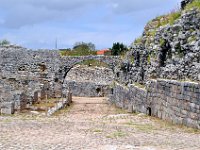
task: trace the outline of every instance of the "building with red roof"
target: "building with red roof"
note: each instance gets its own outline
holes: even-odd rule
[[[111,50],[107,49],[104,49],[97,51],[97,55],[101,55],[110,54],[111,52]]]

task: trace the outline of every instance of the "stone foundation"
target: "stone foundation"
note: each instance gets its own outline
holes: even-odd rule
[[[110,99],[111,102],[122,108],[131,110],[131,111],[144,113],[148,115],[153,116],[160,118],[164,120],[170,121],[176,124],[186,125],[186,126],[200,129],[200,84],[196,83],[188,82],[181,82],[170,80],[151,80],[150,84],[144,89],[138,87],[133,85],[127,87],[116,83],[111,96]]]

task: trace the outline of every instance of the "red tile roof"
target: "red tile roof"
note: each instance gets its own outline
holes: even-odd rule
[[[97,55],[104,55],[106,53],[104,52],[109,52],[111,50],[107,49],[105,49],[97,51]]]

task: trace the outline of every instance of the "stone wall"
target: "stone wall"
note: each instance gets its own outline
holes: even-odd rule
[[[164,80],[158,79],[160,80],[151,80],[148,85],[144,88],[140,88],[134,85],[129,85],[129,87],[124,86],[117,83],[115,85],[111,96],[110,101],[120,107],[129,110],[129,111],[140,112],[163,119],[164,120],[170,121],[176,124],[186,125],[186,126],[200,129],[200,84],[191,82],[182,82],[170,80]]]
[[[72,93],[73,96],[84,97],[105,97],[109,95],[110,93],[110,86],[108,85],[99,84],[92,82],[81,82],[69,81],[68,84],[69,88]]]
[[[20,110],[26,107],[27,103],[29,105],[46,98],[55,98],[66,97],[64,92],[66,89],[63,84],[67,73],[73,66],[82,61],[89,59],[93,59],[97,60],[102,61],[108,64],[111,68],[115,66],[121,60],[117,57],[101,56],[96,56],[72,57],[60,57],[59,51],[51,50],[40,50],[36,51],[30,50],[22,47],[11,45],[0,47],[0,109],[4,110],[5,106],[12,106],[7,103],[14,103],[14,110]],[[1,113],[7,112],[9,111],[1,111]]]
[[[200,31],[199,33],[200,25],[200,11],[196,8],[189,10],[185,10],[174,12],[171,14],[161,16],[149,21],[147,25],[145,26],[143,34],[132,44],[131,49],[126,55],[124,61],[121,65],[116,72],[120,75],[115,77],[117,81],[123,84],[128,84],[136,82],[145,84],[150,79],[161,78],[175,80],[189,80],[199,82],[200,80]],[[172,15],[177,15],[177,17],[173,22],[169,23],[164,23],[170,20]]]
[[[99,97],[108,96],[110,92],[110,86],[112,83],[114,79],[114,74],[112,70],[108,68],[102,67],[90,67],[82,65],[78,65],[71,69],[68,73],[65,80],[66,87],[68,87],[74,96],[89,97]]]

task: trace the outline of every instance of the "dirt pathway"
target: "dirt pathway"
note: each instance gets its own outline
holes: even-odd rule
[[[75,97],[73,100],[73,105],[68,108],[63,110],[51,117],[36,116],[23,114],[12,116],[0,116],[0,150],[75,150],[163,150],[200,150],[200,131],[198,131],[184,127],[176,126],[170,124],[154,118],[148,117],[142,114],[129,114],[108,104],[105,98],[81,98]]]

